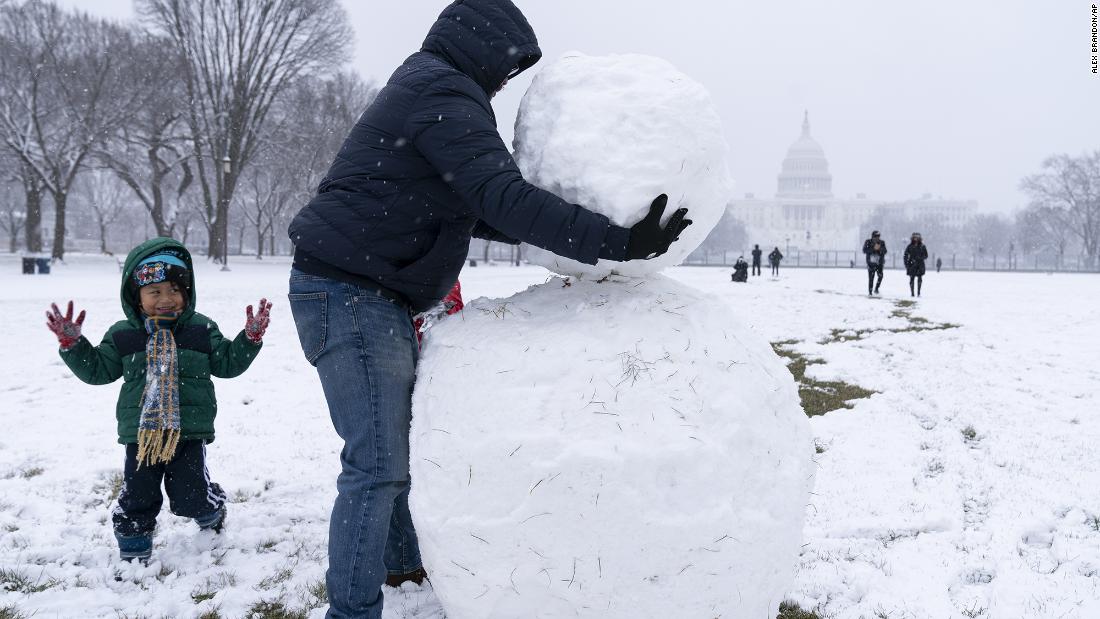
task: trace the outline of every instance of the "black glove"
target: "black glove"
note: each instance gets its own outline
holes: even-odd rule
[[[684,218],[689,210],[685,208],[680,208],[672,215],[663,229],[659,224],[667,203],[667,194],[661,194],[652,203],[649,212],[646,217],[631,227],[626,253],[626,260],[647,259],[653,258],[664,254],[672,243],[677,240],[681,232],[688,226],[692,224],[692,220]]]

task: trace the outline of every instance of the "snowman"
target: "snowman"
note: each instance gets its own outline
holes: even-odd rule
[[[667,253],[649,260],[583,265],[531,247],[528,258],[558,275],[506,299],[479,299],[433,328],[419,364],[411,435],[412,512],[432,585],[450,619],[591,617],[608,618],[773,618],[793,579],[813,477],[811,433],[791,375],[763,338],[749,330],[735,307],[659,273],[695,249],[721,217],[731,191],[719,118],[705,89],[661,59],[636,55],[593,57],[571,52],[539,74],[524,97],[516,125],[514,154],[527,180],[628,227],[648,215],[653,195],[668,194],[666,221],[676,208],[688,208],[693,223]]]

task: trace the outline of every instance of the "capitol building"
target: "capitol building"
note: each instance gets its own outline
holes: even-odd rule
[[[785,252],[788,248],[804,251],[858,249],[869,232],[866,224],[877,216],[899,220],[924,220],[932,218],[951,227],[962,227],[976,214],[977,201],[934,198],[928,193],[918,199],[894,201],[868,199],[864,194],[857,194],[854,199],[835,199],[832,192],[832,177],[823,149],[811,136],[808,111],[803,118],[801,136],[789,147],[778,177],[777,191],[774,198],[757,198],[752,193],[728,203],[728,213],[745,226],[749,243],[757,243],[763,248],[778,246]]]

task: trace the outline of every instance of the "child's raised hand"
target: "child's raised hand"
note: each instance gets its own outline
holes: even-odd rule
[[[260,344],[270,322],[270,310],[272,306],[265,298],[260,300],[259,304],[259,308],[255,315],[253,313],[253,306],[249,305],[246,309],[246,325],[244,330],[247,338],[255,344]]]
[[[61,350],[66,351],[72,348],[80,340],[82,324],[85,318],[85,311],[82,310],[74,322],[73,317],[74,308],[71,299],[68,304],[67,313],[63,316],[56,304],[51,304],[51,310],[46,312],[47,320],[47,326],[56,336],[59,342]]]

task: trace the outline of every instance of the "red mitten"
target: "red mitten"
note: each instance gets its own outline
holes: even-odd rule
[[[63,317],[56,304],[51,304],[51,310],[46,312],[47,320],[47,327],[54,333],[58,340],[62,351],[67,351],[74,347],[81,337],[81,329],[85,316],[85,311],[81,311],[74,322],[73,317],[73,303],[70,299],[66,313]]]
[[[246,325],[244,330],[247,338],[254,344],[260,344],[269,324],[271,304],[264,298],[259,303],[259,311],[253,316],[253,306],[249,305],[246,309]]]
[[[442,301],[447,315],[453,315],[464,308],[464,303],[462,297],[460,281],[457,281]]]

